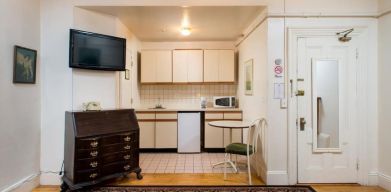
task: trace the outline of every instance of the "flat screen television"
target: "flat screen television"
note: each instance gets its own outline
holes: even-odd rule
[[[126,39],[105,35],[89,32],[72,29],[70,31],[70,53],[69,67],[74,68],[78,68],[98,70],[121,71],[125,71],[126,61]]]

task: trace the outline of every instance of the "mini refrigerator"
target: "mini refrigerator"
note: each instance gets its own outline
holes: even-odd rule
[[[200,153],[201,151],[201,112],[178,112],[178,153]]]

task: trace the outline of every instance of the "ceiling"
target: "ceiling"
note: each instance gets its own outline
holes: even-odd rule
[[[104,13],[116,16],[142,41],[234,41],[238,39],[242,33],[262,11],[265,8],[261,6],[200,6],[196,7],[150,6],[139,6],[127,7],[123,6],[117,7],[83,7],[81,8]],[[187,36],[182,36],[179,31],[183,26],[187,26],[191,28],[191,35]]]

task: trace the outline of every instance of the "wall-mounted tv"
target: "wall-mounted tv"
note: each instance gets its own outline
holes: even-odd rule
[[[78,68],[98,70],[121,71],[125,71],[126,61],[126,39],[112,36],[105,35],[89,32],[72,29],[70,31],[70,53],[69,67],[74,68]]]

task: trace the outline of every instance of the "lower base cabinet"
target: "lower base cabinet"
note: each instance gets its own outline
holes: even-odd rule
[[[177,149],[178,145],[178,133],[177,112],[138,112],[137,114],[140,130],[140,149]],[[232,120],[242,120],[242,112],[238,111],[230,111],[226,112],[205,112],[204,133],[204,149],[215,149],[222,150],[231,143],[242,143],[243,131],[242,129],[232,129],[232,142],[230,135],[230,129],[219,128],[208,125],[209,121]]]
[[[155,148],[167,148],[165,149],[172,148],[177,148],[177,122],[161,122],[157,121],[155,125],[155,138],[156,143]]]
[[[145,121],[147,122],[139,121],[140,133],[140,148],[154,148],[155,146],[155,122],[151,122]]]
[[[205,128],[204,141],[205,139],[204,146],[206,148],[224,148],[224,145],[223,128],[219,128],[208,125],[209,121],[206,121],[205,124]]]

